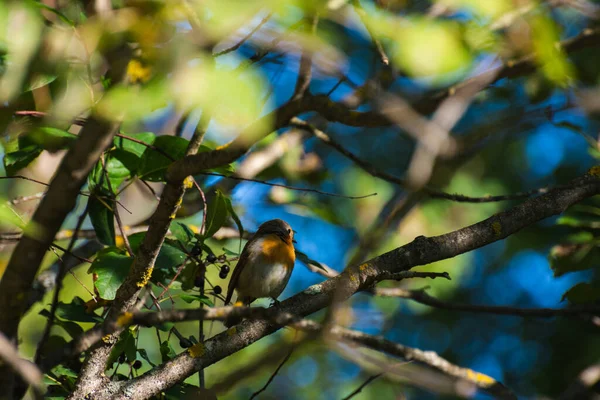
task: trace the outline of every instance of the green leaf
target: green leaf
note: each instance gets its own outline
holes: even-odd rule
[[[156,364],[152,362],[148,355],[146,350],[144,349],[137,349],[137,351],[143,359],[149,363],[153,368],[154,366],[155,368]]]
[[[168,341],[161,342],[160,351],[162,359],[162,362],[165,362],[175,357],[176,353],[174,349],[173,349]]]
[[[566,273],[584,270],[600,266],[600,249],[592,244],[582,244],[564,243],[566,244],[555,245],[550,251],[550,261],[551,267],[556,277],[560,276]]]
[[[199,266],[197,263],[192,261],[187,264],[186,265],[183,270],[178,279],[181,281],[182,287],[181,285],[182,290],[186,291],[191,290],[195,287],[195,279]]]
[[[194,233],[186,224],[179,222],[173,221],[170,226],[170,231],[182,244],[186,245],[190,243],[195,237]]]
[[[154,147],[159,149],[163,152],[150,148],[146,148],[141,158],[140,166],[138,173],[142,179],[150,181],[165,181],[165,173],[170,164],[184,156],[189,142],[184,138],[173,136],[157,136],[154,142]],[[169,154],[167,158],[163,153]]]
[[[97,274],[98,278],[95,282],[95,287],[97,288],[101,298],[108,300],[114,300],[117,290],[125,280],[134,258],[125,255],[115,248],[108,248],[101,251],[91,265],[89,271]]]
[[[22,230],[26,228],[26,224],[22,217],[19,214],[4,198],[0,197],[0,227],[8,226],[12,225]]]
[[[132,169],[137,169],[139,162],[139,160],[129,153],[121,151],[118,154],[116,149],[107,154],[105,164],[106,168],[106,172],[110,181],[110,187],[113,192],[117,192],[117,190],[124,180],[131,178],[133,176]]]
[[[116,243],[115,238],[114,215],[113,210],[107,207],[115,207],[115,202],[108,199],[112,194],[104,190],[96,190],[89,199],[88,208],[89,217],[96,233],[97,239],[103,244],[110,246],[115,246]],[[98,197],[101,193],[105,196],[101,199]]]
[[[230,216],[232,217],[238,228],[240,235],[240,249],[241,251],[242,236],[243,238],[244,229],[242,224],[232,205],[230,198],[226,197],[225,198],[226,205]]]
[[[130,329],[126,329],[121,335],[118,342],[115,344],[107,361],[107,365],[111,367],[117,361],[121,354],[125,354],[127,361],[131,363],[136,360],[136,342],[135,337]]]
[[[228,209],[227,205],[226,198],[221,192],[217,190],[216,195],[212,202],[208,205],[207,209],[206,222],[206,226],[204,236],[206,238],[210,238],[225,224],[228,213]]]
[[[600,285],[598,282],[594,283],[587,283],[579,283],[571,288],[563,295],[562,300],[566,299],[572,304],[581,304],[592,303],[600,300]]]
[[[179,244],[177,241],[170,239],[166,239],[161,248],[155,262],[155,267],[152,274],[151,281],[156,283],[158,282],[165,283],[169,283],[176,270],[187,258],[187,254],[181,249]],[[135,234],[128,236],[130,244],[134,253],[137,253],[146,234],[145,232],[140,232]]]
[[[25,137],[26,139],[39,146],[43,149],[52,152],[68,148],[77,140],[77,136],[61,129],[50,127],[41,127],[36,129]]]
[[[54,324],[61,327],[74,339],[80,336],[84,331],[82,327],[76,323],[72,321],[66,321],[59,318],[55,318]],[[42,309],[39,314],[47,318],[50,316],[50,310]]]
[[[71,303],[67,303],[59,302],[57,307],[56,314],[57,317],[66,321],[82,322],[89,323],[95,323],[102,322],[103,319],[97,315],[92,313],[87,313],[85,303],[80,297],[75,297]],[[49,315],[41,312],[40,314],[48,316]]]
[[[306,265],[313,265],[322,270],[326,271],[326,268],[324,267],[318,262],[309,258],[306,254],[296,249],[295,251],[296,257],[297,259]]]
[[[38,74],[32,78],[29,84],[25,87],[23,91],[26,92],[34,90],[47,85],[51,83],[56,80],[58,76],[56,75],[42,74]]]
[[[31,145],[15,151],[5,154],[3,161],[7,176],[13,176],[17,174],[20,170],[28,166],[31,162],[37,158],[42,151],[42,148],[36,145]]]
[[[206,296],[202,295],[199,295],[183,293],[180,297],[182,300],[189,304],[194,303],[192,302],[197,301],[206,305],[210,307],[214,307],[214,304],[212,300]]]
[[[227,247],[222,247],[222,249],[226,255],[233,256],[233,257],[237,257],[241,254],[239,252],[235,252],[226,248]]]
[[[147,145],[141,144],[123,137],[115,137],[114,142],[116,148],[133,154],[141,158],[143,154],[147,149],[149,149]],[[151,132],[141,132],[143,133],[129,134],[123,134],[126,136],[149,145],[153,145],[156,138],[155,134]]]

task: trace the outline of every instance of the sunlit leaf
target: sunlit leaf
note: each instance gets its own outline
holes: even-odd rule
[[[136,142],[137,141],[142,142],[149,145],[153,144],[156,138],[155,134],[151,132],[141,132],[143,133],[123,134],[126,136],[131,138],[136,141],[129,140],[123,137],[115,137],[114,142],[115,146],[119,149],[132,153],[140,158],[149,146]]]
[[[194,232],[185,224],[177,221],[173,221],[170,226],[170,231],[181,243],[185,245],[190,243],[195,237]]]
[[[12,176],[16,175],[19,171],[28,166],[31,162],[37,158],[42,151],[42,148],[36,145],[33,145],[5,154],[3,161],[6,172],[8,176]]]
[[[574,78],[574,70],[567,57],[563,49],[556,44],[560,41],[560,36],[555,23],[552,19],[545,15],[541,14],[535,14],[531,19],[530,23],[533,30],[533,43],[537,62],[541,67],[542,73],[551,81],[560,86],[565,86],[571,83]]]
[[[0,2],[0,42],[6,50],[8,62],[4,65],[4,71],[0,78],[0,103],[4,103],[13,99],[21,90],[26,72],[29,70],[28,65],[36,51],[40,40],[40,36],[43,26],[40,13],[25,2]]]
[[[27,139],[44,149],[53,152],[70,147],[77,139],[77,136],[58,128],[50,127],[41,127],[36,129],[27,135]]]
[[[393,54],[394,61],[409,75],[420,78],[429,78],[435,83],[441,83],[448,80],[454,80],[460,74],[464,74],[471,65],[472,57],[461,38],[458,26],[452,23],[433,20],[418,19],[405,24],[400,25],[394,38],[396,42],[396,48]]]
[[[165,82],[152,82],[143,87],[137,86],[118,85],[109,89],[98,105],[97,110],[100,115],[109,120],[120,120],[135,121],[140,119],[155,111],[168,105],[166,87]]]
[[[211,116],[213,121],[219,124],[222,135],[232,138],[238,135],[240,130],[252,124],[252,130],[245,131],[247,142],[254,142],[257,135],[269,129],[271,121],[261,120],[264,124],[258,125],[253,124],[261,116],[262,104],[257,99],[261,98],[267,83],[259,72],[252,69],[246,70],[243,74],[233,71],[215,68],[210,61],[204,60],[192,66],[182,66],[175,74],[172,81],[172,95],[180,108],[185,109],[200,107]]]
[[[463,8],[467,9],[475,14],[480,18],[484,18],[489,20],[498,18],[512,9],[513,5],[511,0],[477,1],[479,0],[439,0],[436,2],[452,9],[458,9]]]

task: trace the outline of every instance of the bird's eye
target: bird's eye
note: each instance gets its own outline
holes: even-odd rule
[[[290,230],[289,228],[287,231],[288,234],[291,234],[292,232],[291,228]]]

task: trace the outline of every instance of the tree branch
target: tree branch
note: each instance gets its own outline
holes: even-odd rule
[[[530,317],[549,318],[558,316],[577,317],[600,314],[600,307],[582,307],[560,308],[524,308],[504,306],[490,306],[465,304],[446,302],[433,297],[427,294],[423,289],[419,290],[407,290],[399,288],[377,288],[373,290],[374,295],[385,297],[395,297],[413,300],[421,304],[427,305],[436,308],[457,311],[501,315],[506,315],[522,317]]]
[[[357,292],[371,289],[378,282],[391,278],[399,272],[409,270],[414,267],[453,257],[505,238],[538,221],[562,212],[569,206],[586,198],[600,193],[600,167],[594,167],[586,175],[575,179],[566,187],[555,189],[473,225],[439,236],[426,238],[422,236],[403,246],[374,258],[360,265],[347,268],[341,275],[311,287],[282,302],[280,306],[280,311],[301,317],[309,315],[328,306],[334,293],[344,300]],[[154,395],[189,376],[198,370],[206,367],[232,354],[279,329],[286,324],[260,320],[245,321],[206,341],[202,347],[194,347],[162,365],[135,379],[127,382],[114,383],[97,394],[99,399],[107,398],[109,394],[115,398],[125,398],[124,393],[136,393],[135,398],[143,399]]]
[[[16,246],[0,284],[0,329],[10,341],[15,341],[19,322],[26,308],[27,302],[23,300],[29,297],[33,281],[46,252],[67,215],[74,207],[81,188],[85,182],[89,173],[104,151],[111,143],[119,125],[91,117],[83,128],[77,140],[63,159],[44,197],[32,218],[30,226],[34,226],[35,236],[26,233]],[[10,391],[12,386],[12,373],[0,373],[0,387]]]

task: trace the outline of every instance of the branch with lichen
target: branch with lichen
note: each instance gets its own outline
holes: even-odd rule
[[[443,235],[432,237],[420,236],[411,242],[356,266],[351,266],[338,276],[311,287],[280,303],[280,310],[297,318],[303,318],[328,306],[334,294],[342,299],[346,299],[358,292],[372,289],[379,282],[393,278],[399,273],[416,267],[456,256],[505,238],[543,219],[561,213],[570,206],[584,199],[600,193],[600,166],[593,168],[583,176],[575,179],[565,187],[554,189],[538,197],[527,200],[523,203],[470,226]],[[194,347],[141,376],[126,382],[115,382],[95,393],[98,399],[113,398],[122,399],[127,398],[127,393],[136,393],[135,398],[143,399],[157,394],[194,373],[234,353],[281,328],[284,324],[267,320],[247,320],[206,341],[203,345]]]

